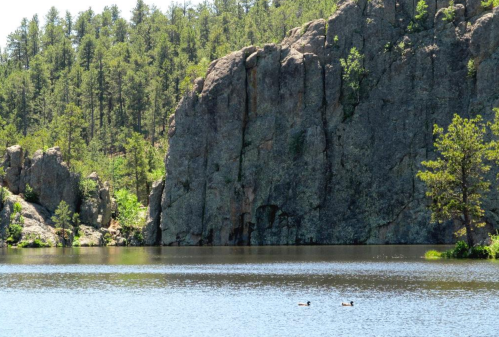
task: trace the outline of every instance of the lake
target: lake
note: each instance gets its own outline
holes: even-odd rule
[[[427,261],[422,258],[426,250],[448,248],[440,246],[305,246],[299,247],[177,247],[126,248],[116,247],[96,248],[0,249],[0,336],[346,336],[499,336],[497,314],[499,310],[499,263],[494,261],[465,261],[445,260]],[[342,307],[341,302],[354,301],[354,307]],[[299,307],[297,303],[311,301],[311,307]]]

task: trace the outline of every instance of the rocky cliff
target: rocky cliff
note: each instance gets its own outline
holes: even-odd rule
[[[493,106],[499,106],[499,9],[483,9],[479,0],[455,0],[453,23],[443,20],[449,1],[427,0],[429,14],[417,29],[408,29],[416,14],[416,0],[359,0],[340,3],[338,9],[329,20],[318,20],[291,31],[280,45],[269,44],[261,48],[249,47],[213,62],[209,67],[206,78],[197,80],[193,91],[184,98],[171,121],[169,130],[170,146],[166,161],[167,174],[162,198],[161,227],[163,245],[212,245],[441,243],[453,241],[453,224],[431,225],[422,183],[415,178],[423,160],[434,158],[432,124],[447,125],[455,112],[465,116],[480,114],[490,120]],[[360,84],[359,96],[353,101],[347,82],[343,80],[340,59],[347,57],[353,46],[363,55],[363,66],[367,71]],[[497,198],[493,192],[485,204],[489,226],[497,226]],[[474,61],[474,67],[468,67],[470,59]]]

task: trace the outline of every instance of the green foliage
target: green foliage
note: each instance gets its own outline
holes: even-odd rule
[[[343,79],[347,85],[357,97],[357,103],[360,99],[360,84],[367,72],[363,65],[363,61],[364,57],[354,46],[350,51],[349,56],[345,59],[340,59],[340,62],[343,69]]]
[[[417,3],[416,10],[416,14],[414,18],[409,24],[407,28],[408,32],[412,33],[421,31],[424,27],[425,22],[428,16],[428,10],[427,12],[428,7],[427,3],[423,0],[421,0]]]
[[[80,180],[79,187],[80,194],[83,200],[84,199],[85,200],[90,199],[95,197],[98,191],[98,184],[95,180],[86,178]]]
[[[467,64],[467,70],[468,68],[467,76],[470,78],[475,78],[476,76],[476,68],[474,59],[470,59]]]
[[[487,246],[475,246],[471,248],[469,256],[470,258],[479,259],[487,259],[492,258],[491,249]]]
[[[72,212],[69,208],[69,205],[63,200],[62,200],[55,211],[55,215],[52,217],[52,221],[53,221],[57,230],[56,232],[62,240],[62,245],[66,246],[69,241],[70,241],[72,233]]]
[[[457,258],[465,258],[469,257],[469,247],[467,243],[463,241],[458,241],[455,246],[455,247],[452,251],[452,257]]]
[[[134,237],[137,242],[142,245],[144,242],[143,234],[142,234],[141,230],[135,230],[134,235]]]
[[[149,164],[146,155],[147,144],[139,134],[134,132],[130,138],[129,137],[125,146],[126,152],[126,165],[127,169],[126,172],[130,180],[130,186],[135,187],[135,192],[138,198],[145,201],[147,198],[147,174],[149,170]]]
[[[0,187],[0,200],[3,202],[5,202],[8,196],[11,194],[9,190],[7,189],[9,188],[4,187]]]
[[[36,193],[28,183],[25,187],[24,198],[27,202],[36,203],[38,202],[38,196]]]
[[[22,205],[18,202],[13,203],[13,209],[10,215],[10,221],[9,225],[7,229],[7,238],[6,242],[10,244],[15,244],[21,239],[23,230],[24,219],[21,214],[22,210]]]
[[[188,66],[186,72],[186,76],[180,84],[180,92],[182,96],[188,91],[192,90],[193,86],[195,80],[200,77],[205,78],[208,67],[210,63],[207,58],[202,58],[198,64],[192,64]]]
[[[39,235],[35,235],[31,234],[27,235],[25,239],[17,243],[17,247],[20,248],[28,248],[26,247],[33,248],[46,248],[51,247],[51,244],[42,240]]]
[[[106,233],[103,238],[104,242],[104,243],[106,246],[110,244],[112,240],[112,237],[110,233]]]
[[[435,250],[430,250],[425,253],[425,259],[437,259],[442,258],[442,253]]]
[[[416,9],[416,13],[415,17],[414,17],[416,21],[421,22],[425,21],[428,16],[428,10],[427,12],[428,6],[426,2],[427,1],[421,0],[417,3]]]
[[[463,259],[467,258],[478,259],[484,259],[495,258],[493,250],[488,246],[475,246],[470,249],[467,243],[463,241],[458,241],[453,249],[448,250],[443,252],[432,251],[428,251],[424,256],[428,259],[433,259],[442,257],[447,258],[452,258]]]
[[[7,241],[9,243],[15,243],[19,241],[22,235],[23,228],[21,225],[17,224],[12,224],[8,227],[7,236],[8,236]]]
[[[85,121],[83,113],[81,109],[72,102],[65,107],[64,113],[54,119],[53,128],[57,131],[58,137],[56,141],[56,145],[60,145],[64,160],[65,160],[69,167],[73,158],[81,158],[84,149],[83,128],[85,128]]]
[[[499,0],[486,0],[481,2],[482,7],[487,8],[493,8],[499,6]]]
[[[18,202],[15,202],[13,205],[13,215],[17,213],[21,213],[22,209],[22,205]],[[11,214],[11,218],[12,220],[12,216]]]
[[[135,228],[142,227],[144,223],[144,212],[141,211],[142,206],[138,200],[137,196],[125,189],[120,190],[116,191],[115,196],[118,208],[118,221],[122,227],[124,233],[127,235]]]
[[[307,31],[310,25],[310,22],[306,22],[308,23],[304,23],[301,27],[300,31],[300,35],[303,36]]]
[[[454,1],[450,1],[449,6],[449,7],[443,9],[443,15],[444,13],[443,21],[450,22],[454,22],[456,14],[456,12],[454,6]]]
[[[484,138],[486,131],[485,125],[480,115],[473,119],[464,119],[455,114],[453,120],[449,126],[447,132],[436,124],[434,128],[434,134],[436,138],[434,145],[440,156],[437,160],[426,161],[421,164],[428,169],[424,171],[419,171],[417,175],[426,185],[427,189],[426,194],[431,200],[432,221],[444,221],[454,219],[462,222],[463,226],[462,231],[467,235],[468,245],[473,248],[472,230],[476,227],[481,225],[481,219],[484,213],[481,206],[483,194],[489,190],[490,183],[484,177],[491,167],[483,163],[489,152],[490,144],[485,143]]]
[[[489,246],[491,258],[499,258],[499,235],[492,235],[490,236],[491,240],[491,244]]]
[[[19,28],[10,35],[7,47],[0,56],[0,149],[19,143],[32,155],[36,150],[60,146],[65,160],[73,171],[85,177],[95,170],[103,180],[110,181],[113,190],[128,188],[139,194],[139,200],[146,201],[148,187],[153,180],[164,175],[164,165],[152,164],[145,148],[147,166],[134,169],[130,164],[129,151],[125,148],[134,131],[147,142],[156,163],[161,163],[166,153],[169,118],[177,106],[185,91],[190,89],[195,78],[205,76],[208,66],[214,59],[248,45],[261,45],[271,42],[280,42],[289,30],[316,19],[329,17],[336,9],[337,0],[294,0],[274,2],[266,0],[222,1],[212,0],[197,4],[173,2],[164,13],[139,1],[133,10],[131,21],[124,20],[117,7],[106,7],[100,14],[90,10],[80,12],[74,19],[63,18],[56,8],[51,8],[46,17],[46,25],[41,29],[38,18],[22,21]],[[121,13],[129,13],[131,9],[123,9]],[[140,178],[134,177],[136,170]]]

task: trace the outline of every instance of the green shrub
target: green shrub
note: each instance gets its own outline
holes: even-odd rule
[[[354,95],[358,104],[360,100],[360,85],[362,80],[367,73],[366,69],[363,66],[364,55],[362,55],[354,46],[350,51],[349,55],[346,59],[342,58],[340,59],[340,63],[343,69],[342,79],[346,82],[347,86],[352,90],[353,97]]]
[[[469,255],[470,258],[481,259],[486,259],[491,258],[491,251],[490,247],[486,246],[475,246],[474,248],[473,246]]]
[[[428,14],[428,10],[427,12],[428,6],[426,2],[427,1],[421,0],[417,3],[416,10],[416,14],[414,18],[418,21],[420,22],[424,21],[427,18]]]
[[[493,7],[492,8],[499,6],[499,0],[486,0],[481,2],[482,7],[487,8]]]
[[[454,22],[456,13],[455,10],[454,5],[454,1],[450,1],[449,6],[448,8],[444,8],[443,11],[444,16],[443,21],[450,22]]]
[[[470,78],[475,78],[476,76],[476,72],[477,72],[475,63],[474,59],[470,59],[468,62],[467,67],[468,71],[467,76]]]
[[[18,248],[24,248],[29,247],[30,244],[29,241],[26,241],[24,240],[20,242],[17,245]]]
[[[8,189],[4,187],[0,187],[0,193],[1,201],[4,202],[6,201],[7,197],[11,194],[9,190]]]
[[[10,243],[15,243],[19,241],[21,239],[23,227],[21,225],[17,224],[11,224],[8,228],[8,237],[7,242]]]
[[[107,245],[112,241],[112,237],[110,233],[106,233],[104,236],[103,240],[104,240],[105,245]]]
[[[141,231],[135,231],[134,236],[135,239],[141,244],[145,243],[144,242],[144,240],[143,235]]]
[[[22,209],[22,205],[18,202],[15,202],[13,206],[13,212],[12,214],[14,214],[21,213]],[[12,215],[11,214],[11,216],[12,219]]]
[[[136,195],[125,189],[120,190],[116,191],[115,195],[118,208],[118,220],[122,228],[125,235],[128,235],[134,227],[140,227],[142,219],[141,218],[141,205]]]
[[[455,247],[452,251],[452,257],[457,258],[468,258],[469,256],[469,247],[467,243],[463,241],[458,241],[455,246]]]
[[[51,246],[50,244],[45,242],[41,239],[39,238],[37,238],[33,240],[29,246],[33,248],[46,248]]]
[[[435,250],[430,250],[425,253],[425,258],[428,259],[437,259],[442,258],[442,253]]]
[[[421,28],[418,22],[411,21],[407,27],[407,31],[410,33],[420,32]]]
[[[491,243],[489,246],[491,258],[499,258],[499,234],[497,235],[492,235],[491,238]]]
[[[427,12],[428,7],[427,3],[423,0],[421,0],[417,3],[416,10],[416,14],[414,18],[409,24],[407,28],[408,32],[412,33],[421,31],[428,15],[428,10]]]
[[[34,203],[38,202],[38,195],[37,195],[29,184],[26,184],[25,188],[24,199],[29,202]]]
[[[384,53],[391,52],[393,47],[393,46],[391,42],[387,42],[384,47]]]

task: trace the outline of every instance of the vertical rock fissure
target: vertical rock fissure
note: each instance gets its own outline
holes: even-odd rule
[[[245,98],[243,116],[242,123],[241,128],[242,126],[241,135],[241,146],[239,158],[238,177],[238,182],[242,183],[242,177],[243,161],[245,144],[246,130],[249,113],[249,96],[248,89],[249,91],[248,84],[248,71],[253,71],[250,69],[245,71],[245,77],[244,81],[245,87]],[[240,185],[244,188],[243,184]]]
[[[205,219],[206,205],[207,185],[208,177],[207,177],[208,155],[208,150],[209,132],[206,132],[205,141],[204,157],[203,170],[204,174],[203,175],[204,180],[203,185],[202,200],[203,206],[202,205],[201,223],[201,228],[200,239],[198,243],[201,247],[203,244],[204,235],[205,229]],[[208,118],[212,117],[208,113]]]

